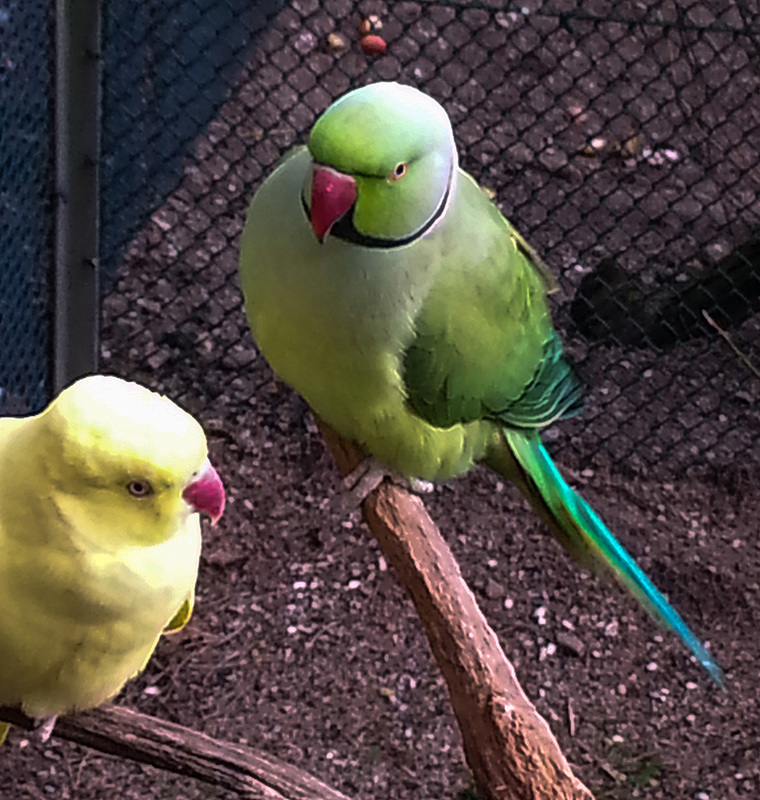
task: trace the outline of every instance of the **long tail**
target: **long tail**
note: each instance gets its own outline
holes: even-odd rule
[[[601,565],[610,570],[621,584],[638,600],[651,616],[663,626],[677,634],[717,684],[724,689],[725,682],[722,669],[662,594],[652,583],[585,500],[565,482],[535,431],[517,430],[504,428],[501,446],[494,448],[485,462],[518,486],[566,549],[577,560],[593,569]]]

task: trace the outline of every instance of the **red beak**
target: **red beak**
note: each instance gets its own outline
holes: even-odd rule
[[[221,479],[211,463],[207,460],[193,481],[184,488],[182,495],[183,499],[198,513],[207,513],[214,525],[222,515],[225,504],[225,493]]]
[[[356,199],[357,193],[355,180],[350,176],[323,165],[315,164],[313,169],[310,213],[312,226],[319,241],[323,242],[333,225],[345,214],[350,210]]]

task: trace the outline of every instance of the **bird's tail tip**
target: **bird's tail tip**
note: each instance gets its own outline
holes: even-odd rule
[[[678,636],[720,689],[725,687],[725,675],[717,662],[663,595],[653,584],[586,501],[566,483],[537,435],[504,429],[504,443],[508,451],[497,452],[489,463],[517,483],[537,510],[546,519],[555,535],[573,555],[588,566],[604,566],[641,604],[655,620]]]

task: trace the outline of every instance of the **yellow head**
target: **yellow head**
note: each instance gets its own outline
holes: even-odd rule
[[[196,420],[168,399],[140,385],[111,376],[95,375],[82,378],[64,390],[40,415],[29,420],[28,443],[34,452],[41,488],[59,516],[75,528],[80,535],[102,546],[158,543],[171,536],[189,515],[203,510],[215,520],[223,513],[224,492],[220,479],[208,461],[206,436]]]

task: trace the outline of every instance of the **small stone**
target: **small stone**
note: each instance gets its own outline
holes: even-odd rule
[[[621,144],[621,149],[624,156],[633,157],[637,155],[640,150],[642,145],[642,141],[640,137],[635,135],[631,135]]]
[[[370,55],[383,55],[386,51],[386,43],[383,38],[377,35],[366,35],[361,38],[360,45],[364,52]]]
[[[151,370],[158,371],[169,359],[171,355],[164,350],[159,350],[147,358],[147,363]]]
[[[362,18],[358,26],[358,31],[360,36],[364,36],[374,34],[379,34],[383,27],[383,22],[377,14],[372,14],[367,17]]]
[[[557,633],[556,637],[557,643],[576,656],[582,657],[585,651],[585,646],[583,642],[578,636],[571,632],[564,630],[562,630]]]
[[[327,37],[327,44],[329,49],[333,52],[340,52],[344,50],[348,47],[348,43],[346,39],[341,33],[331,32]]]
[[[498,582],[492,578],[489,578],[485,590],[485,595],[490,599],[497,599],[505,596],[505,591],[503,586]]]

